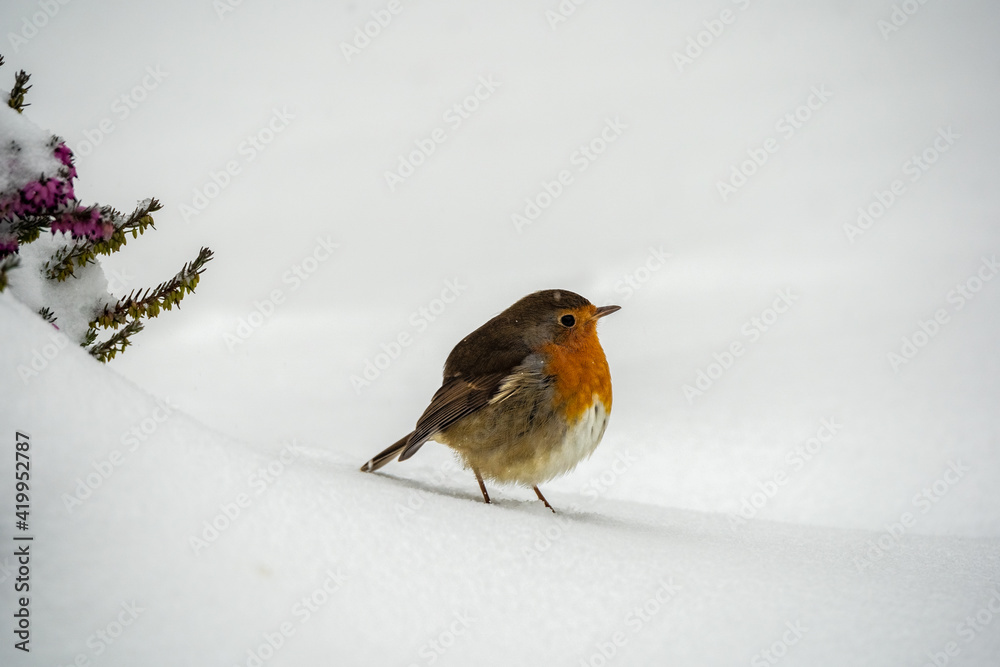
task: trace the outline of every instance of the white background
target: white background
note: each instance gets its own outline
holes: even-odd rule
[[[157,284],[207,244],[217,255],[181,311],[161,314],[109,368],[220,433],[265,449],[288,441],[358,465],[410,429],[439,382],[442,363],[455,342],[525,293],[560,287],[623,309],[600,325],[614,380],[615,404],[605,442],[576,472],[547,486],[555,503],[582,498],[624,453],[634,462],[599,493],[616,500],[730,516],[777,474],[787,480],[755,516],[781,522],[879,531],[908,511],[920,514],[913,535],[1000,538],[999,280],[988,280],[959,310],[953,292],[1000,250],[997,189],[1000,9],[992,2],[912,2],[906,23],[886,33],[895,6],[889,2],[587,2],[554,28],[546,14],[558,3],[401,3],[401,11],[349,61],[342,49],[385,3],[244,2],[222,16],[211,2],[69,2],[34,33],[24,28],[41,5],[11,0],[1,8],[5,88],[21,67],[33,75],[26,114],[76,151],[78,197],[130,211],[137,199],[158,197],[157,228],[103,264],[130,289]],[[566,168],[574,179],[532,224],[518,231],[510,218]],[[450,458],[446,448],[428,444],[414,460],[385,469],[391,476],[427,479]],[[393,191],[385,175],[439,127],[447,139]],[[898,178],[905,188],[876,222],[850,242],[844,228]],[[736,340],[746,349],[703,394],[688,401],[683,390]],[[779,148],[725,201],[717,186],[772,137]],[[949,319],[908,362],[894,369],[889,358],[941,308]],[[358,390],[350,380],[403,332],[413,339],[371,384]],[[626,128],[583,173],[571,159],[598,135],[609,118]],[[815,435],[824,419],[843,426],[807,463],[793,468],[785,455]],[[779,291],[794,295],[794,305],[754,341],[741,332],[772,305]],[[482,77],[499,85],[457,128],[444,115],[476,91]],[[410,318],[439,298],[448,280],[465,288],[424,331]],[[340,244],[298,287],[284,277],[312,255],[320,238]],[[956,138],[915,181],[905,164],[933,145],[941,130]],[[241,169],[195,216],[184,212],[231,160]],[[240,145],[268,127],[277,110],[291,119],[250,162]],[[283,299],[246,339],[228,340],[276,289]],[[476,498],[472,475],[456,470],[449,484],[464,498]],[[699,36],[707,47],[681,67],[676,58]],[[956,484],[935,485],[954,464],[969,469]],[[797,111],[804,120],[791,136],[775,124]],[[717,37],[707,31],[724,10],[732,20]],[[926,489],[935,497],[926,514],[915,499]],[[665,264],[647,264],[653,249],[671,255]],[[529,500],[522,490],[506,489],[497,496]],[[137,101],[124,118],[122,95]],[[12,45],[9,33],[34,35]]]

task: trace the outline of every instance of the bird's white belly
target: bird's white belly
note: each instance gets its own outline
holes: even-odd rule
[[[549,480],[572,470],[583,460],[590,457],[602,439],[609,416],[603,402],[595,396],[593,405],[585,411],[579,420],[568,428],[562,441],[540,457],[537,473],[538,479],[535,484]]]

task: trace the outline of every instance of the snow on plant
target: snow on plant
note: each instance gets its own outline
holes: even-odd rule
[[[108,293],[108,282],[96,257],[117,252],[125,245],[128,237],[136,238],[155,224],[151,215],[162,207],[156,199],[141,200],[133,212],[126,216],[109,206],[83,205],[75,195],[73,182],[77,175],[72,152],[59,137],[50,136],[23,116],[29,74],[19,71],[6,105],[0,105],[0,292],[9,286],[17,297],[102,362],[113,358],[130,344],[130,337],[143,328],[142,320],[171,309],[196,288],[205,265],[212,257],[212,251],[205,247],[172,278],[150,289],[136,289],[120,300]],[[108,338],[98,341],[100,330],[115,330]]]

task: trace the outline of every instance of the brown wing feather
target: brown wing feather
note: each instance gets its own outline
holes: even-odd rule
[[[399,457],[401,461],[413,455],[422,444],[460,419],[493,403],[506,400],[526,386],[535,390],[549,381],[544,372],[542,359],[536,355],[530,355],[509,372],[496,372],[469,379],[459,376],[448,378],[434,396],[430,404],[418,421]]]
[[[500,388],[508,374],[504,373],[493,373],[479,377],[467,379],[460,377],[449,378],[435,394],[430,404],[418,420],[416,427],[399,457],[400,461],[408,459],[429,439],[437,432],[445,429],[459,419],[480,409],[488,404],[493,396]]]

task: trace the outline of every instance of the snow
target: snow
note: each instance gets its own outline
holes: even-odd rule
[[[84,340],[90,324],[104,306],[116,302],[109,293],[109,282],[102,269],[97,263],[75,268],[72,276],[61,282],[44,279],[45,266],[57,251],[75,242],[66,235],[44,232],[36,241],[19,248],[20,266],[10,273],[10,290],[17,298],[37,312],[44,307],[49,307],[55,318],[55,325],[69,340],[78,345]]]
[[[1000,382],[996,157],[999,145],[995,2],[925,3],[885,36],[894,3],[584,3],[553,29],[545,13],[558,3],[409,3],[349,62],[341,47],[388,5],[368,1],[335,7],[303,3],[217,5],[201,2],[64,5],[31,37],[6,51],[5,82],[21,67],[33,74],[25,117],[65,138],[76,155],[78,197],[128,211],[135,199],[154,196],[164,203],[153,230],[101,264],[116,293],[157,284],[206,244],[217,253],[195,294],[146,326],[123,356],[102,367],[33,314],[39,301],[55,300],[21,266],[0,298],[0,425],[32,435],[33,653],[22,656],[4,639],[0,664],[247,665],[280,643],[262,665],[397,664],[995,665],[1000,657]],[[372,476],[356,468],[410,429],[439,383],[441,365],[455,342],[525,293],[561,287],[621,308],[600,330],[614,379],[615,403],[604,440],[590,460],[542,489],[560,514],[548,513],[528,488],[490,488],[495,506],[482,505],[475,480],[436,443]],[[725,8],[736,18],[681,72],[674,58]],[[0,8],[0,23],[18,35],[40,6],[20,0]],[[391,190],[386,175],[430,140],[435,149]],[[0,606],[13,609],[9,548],[0,557]],[[137,25],[154,26],[122,53],[105,48]],[[0,497],[12,498],[11,463],[0,464]],[[752,172],[733,194],[719,189],[742,166]],[[117,631],[118,618],[131,622],[109,645],[96,633]],[[472,96],[474,109],[456,123],[454,107]],[[510,217],[541,209],[520,232]],[[605,149],[592,160],[581,149],[600,138]],[[14,528],[9,506],[1,511],[4,539]],[[877,214],[863,230],[858,207]]]
[[[62,164],[53,154],[52,147],[48,145],[52,135],[41,130],[26,115],[18,113],[7,106],[5,97],[5,103],[0,110],[0,135],[4,140],[0,145],[0,163],[3,167],[0,171],[0,193],[15,191],[27,182],[35,180],[42,174],[51,177],[57,176]],[[11,68],[5,67],[2,71],[8,75]]]
[[[754,521],[736,531],[723,515],[562,492],[550,494],[557,516],[519,492],[502,495],[495,506],[482,505],[466,471],[415,460],[405,474],[363,475],[350,455],[293,441],[258,449],[213,432],[73,348],[66,348],[13,399],[16,423],[30,424],[35,488],[32,522],[37,528],[32,575],[39,582],[31,607],[37,625],[30,664],[69,664],[80,654],[99,664],[255,664],[249,653],[280,643],[267,665],[369,664],[448,664],[578,664],[613,649],[620,664],[647,664],[665,659],[688,664],[746,664],[766,648],[786,656],[784,664],[921,664],[925,654],[955,641],[964,664],[989,664],[1000,648],[995,625],[961,625],[1000,596],[996,567],[1000,539],[900,535],[891,539],[865,532]],[[46,326],[8,295],[1,296],[4,376],[47,335]],[[108,644],[98,632],[119,620],[131,623]],[[53,413],[72,414],[73,419],[47,419]],[[876,553],[870,566],[855,563]],[[5,513],[4,532],[14,529]]]

